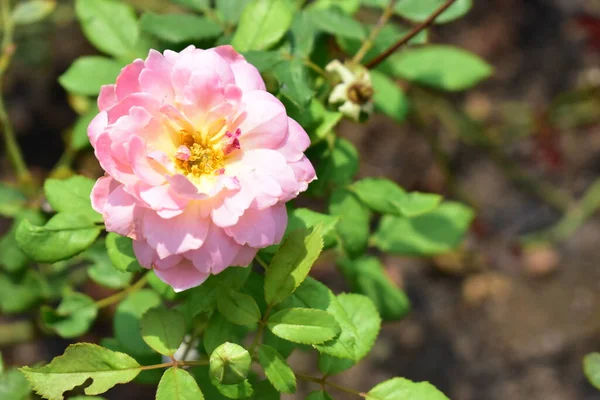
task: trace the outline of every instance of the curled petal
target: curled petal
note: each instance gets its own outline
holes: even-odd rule
[[[248,209],[240,219],[236,225],[225,228],[225,232],[235,240],[239,245],[248,245],[255,248],[263,248],[280,242],[283,236],[287,222],[287,212],[284,204],[279,204],[262,210],[258,210],[253,208]]]
[[[154,271],[157,276],[166,283],[173,287],[176,292],[180,292],[199,285],[203,283],[211,274],[201,272],[195,268],[191,261],[183,259],[176,267],[165,269],[154,268]]]

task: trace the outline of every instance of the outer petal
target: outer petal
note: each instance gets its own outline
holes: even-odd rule
[[[232,46],[228,45],[214,47],[214,51],[229,63],[235,77],[236,85],[244,91],[265,90],[265,84],[258,70],[254,66],[247,62],[245,58],[234,50]]]
[[[304,155],[304,151],[310,146],[310,140],[304,129],[294,120],[288,117],[288,133],[282,145],[277,150],[286,158],[288,162],[292,162],[299,161]]]
[[[200,248],[203,244],[205,240],[209,229],[210,223],[207,219],[200,218],[200,210],[194,208],[190,208],[180,215],[169,219],[163,219],[156,214],[151,212],[147,213],[146,217],[143,224],[143,233],[149,245],[154,248],[161,259],[176,254],[182,254],[186,252]]]
[[[186,253],[185,257],[191,260],[197,269],[202,272],[217,274],[232,264],[235,257],[242,247],[226,234],[223,229],[211,224],[209,232],[204,243],[199,249]]]
[[[279,148],[287,136],[287,117],[284,105],[275,97],[266,91],[257,90],[250,92],[245,92],[242,98],[242,102],[245,108],[246,117],[239,127],[242,133],[240,137],[240,142],[242,149],[258,149],[263,148],[272,149]]]
[[[92,187],[91,197],[90,195],[92,208],[97,212],[102,214],[108,198],[111,192],[115,189],[118,184],[109,176],[103,176],[97,180],[93,188]]]
[[[146,143],[138,136],[132,136],[129,142],[128,154],[129,162],[131,163],[134,173],[145,182],[151,185],[160,185],[166,181],[165,176],[154,169],[150,163],[146,149]]]
[[[295,176],[298,183],[297,190],[294,192],[290,192],[288,196],[283,197],[281,200],[285,202],[290,200],[296,197],[300,193],[306,191],[309,183],[317,179],[315,171],[313,166],[306,156],[303,156],[299,161],[289,164],[293,171]]]
[[[116,93],[114,84],[110,85],[104,85],[101,87],[97,102],[98,107],[101,112],[108,108],[116,104],[117,102]]]
[[[152,267],[154,260],[158,259],[156,252],[145,240],[140,239],[133,241],[133,249],[136,257],[139,263],[144,267],[150,269]]]
[[[203,283],[211,274],[201,272],[193,266],[191,261],[184,259],[177,265],[168,269],[164,269],[155,268],[154,271],[157,276],[166,283],[173,287],[176,292],[180,292],[199,285]]]
[[[247,245],[257,248],[261,248],[281,242],[287,223],[287,212],[284,204],[278,204],[274,206],[263,210],[259,210],[252,208],[248,209],[240,219],[236,225],[225,228],[225,232],[235,240],[239,245]]]
[[[145,92],[149,93],[156,98],[162,100],[162,102],[172,101],[174,96],[174,92],[170,82],[170,72],[173,66],[161,53],[153,49],[151,49],[145,63],[145,67],[140,74],[139,79],[140,89]]]
[[[106,112],[103,111],[96,115],[93,119],[88,126],[87,133],[91,144],[95,149],[98,136],[103,133],[106,129],[108,124],[108,117]]]
[[[259,249],[248,246],[244,246],[238,253],[232,262],[232,266],[239,266],[244,267],[249,265],[256,255]]]
[[[144,61],[140,59],[136,59],[135,61],[122,69],[116,81],[115,94],[116,92],[116,98],[120,101],[129,95],[135,93],[140,92],[139,76],[144,66]]]
[[[114,232],[124,236],[135,238],[137,237],[142,218],[142,212],[137,205],[135,198],[124,191],[123,186],[120,186],[108,196],[103,212],[103,216],[105,221],[106,230],[110,232]]]

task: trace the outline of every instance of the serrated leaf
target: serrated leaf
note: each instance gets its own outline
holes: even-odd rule
[[[316,8],[307,11],[311,21],[319,30],[337,36],[352,38],[361,40],[365,38],[365,31],[362,25],[357,21],[337,8],[323,9]]]
[[[45,221],[43,214],[36,210],[25,209],[16,214],[9,230],[0,239],[0,265],[6,270],[10,272],[16,272],[26,267],[30,260],[24,252],[19,247],[16,240],[16,234],[19,224],[24,220],[28,220],[35,225],[42,225]]]
[[[175,353],[183,342],[186,331],[186,327],[183,314],[175,310],[168,310],[162,307],[158,307],[149,310],[144,313],[141,320],[141,335],[146,344],[159,353],[173,358]]]
[[[55,211],[60,212],[73,212],[84,215],[94,222],[103,222],[102,215],[95,211],[91,205],[90,195],[95,182],[91,179],[77,175],[64,180],[52,179],[47,179],[44,184],[44,191],[46,198]]]
[[[140,28],[144,31],[162,40],[173,43],[177,43],[201,40],[210,38],[214,38],[222,34],[223,30],[219,24],[209,19],[189,14],[156,14],[147,12],[142,15],[140,22]]]
[[[300,11],[295,13],[290,31],[292,51],[293,54],[298,57],[309,57],[313,50],[316,36],[317,36],[317,27],[312,23],[310,15],[304,11]]]
[[[258,357],[260,365],[263,367],[265,374],[275,389],[283,393],[296,393],[296,378],[294,373],[285,360],[276,350],[269,346],[262,344],[258,349]]]
[[[56,6],[56,0],[30,0],[18,3],[14,8],[11,15],[12,22],[16,25],[24,25],[34,23],[42,20],[49,16],[54,10]]]
[[[46,307],[42,307],[41,312],[41,318],[45,325],[60,336],[64,338],[72,338],[80,336],[87,332],[96,318],[98,310],[93,299],[82,293],[70,293],[65,296],[56,310]]]
[[[451,202],[445,202],[433,211],[417,217],[411,218],[387,215],[382,218],[378,228],[373,237],[373,243],[382,251],[397,254],[419,256],[428,256],[442,254],[454,249],[459,245],[467,231],[474,216],[472,209],[459,203]]]
[[[591,353],[585,356],[583,360],[583,364],[584,372],[590,383],[595,387],[600,390],[600,353],[594,352],[596,353]]]
[[[244,9],[241,15],[238,27],[232,39],[231,44],[238,51],[243,52],[251,50],[264,50],[270,48],[280,40],[291,25],[294,10],[287,0],[252,0]]]
[[[279,303],[292,294],[308,275],[310,269],[319,256],[323,248],[322,225],[319,224],[310,231],[306,230],[297,230],[293,232],[286,238],[273,258],[265,275],[265,283],[264,290],[266,302],[272,306]]]
[[[105,246],[104,240],[98,240],[82,254],[83,259],[90,260],[91,264],[87,269],[88,277],[98,284],[111,289],[121,289],[128,286],[133,276],[133,274],[129,272],[124,272],[115,268],[108,255]]]
[[[154,307],[159,306],[162,302],[159,296],[153,291],[149,289],[144,289],[133,293],[119,304],[117,307],[114,319],[114,331],[116,339],[124,346],[128,353],[140,355],[151,353],[152,349],[143,341],[141,334],[141,319],[145,312]]]
[[[89,96],[98,96],[101,86],[114,83],[121,70],[123,65],[115,60],[99,56],[83,56],[74,61],[66,72],[57,79],[63,88],[72,93]]]
[[[232,385],[225,385],[220,383],[212,376],[210,376],[210,381],[215,388],[224,396],[231,399],[244,399],[248,398],[252,396],[254,392],[253,388],[249,381],[247,380],[238,384]]]
[[[32,225],[28,220],[23,220],[16,229],[16,240],[19,247],[28,257],[39,262],[52,263],[69,258],[82,252],[93,243],[101,231],[88,216],[79,214],[59,213],[53,217],[43,226]]]
[[[349,282],[352,291],[366,295],[374,302],[382,318],[387,321],[392,321],[402,319],[410,310],[410,301],[404,292],[394,285],[385,273],[384,268],[376,257],[368,256],[364,256],[354,260],[346,259],[339,260],[338,264],[344,276]]]
[[[395,13],[405,18],[418,22],[423,22],[445,3],[445,0],[400,0],[395,7]],[[453,21],[463,16],[471,9],[474,0],[458,0],[445,11],[434,21],[439,24]]]
[[[114,352],[96,345],[87,343],[79,343],[68,347],[63,355],[55,358],[48,365],[38,368],[24,367],[20,369],[38,394],[49,400],[63,400],[63,393],[81,385],[89,379],[92,379],[92,383],[84,389],[86,395],[102,394],[117,384],[131,381],[140,373],[141,369],[139,364],[131,357],[123,353]]]
[[[249,295],[231,290],[226,287],[222,288],[223,293],[218,297],[217,304],[217,308],[222,315],[231,322],[238,325],[252,325],[256,323],[260,320],[261,316],[260,310],[255,300]]]
[[[307,344],[320,344],[332,339],[338,335],[341,330],[339,325],[332,315],[324,311],[315,309],[295,308],[291,308],[282,310],[272,315],[269,319],[267,325],[272,332],[279,337],[296,343]]]
[[[156,400],[203,400],[204,398],[203,394],[195,380],[188,372],[183,369],[172,367],[165,371],[159,383],[156,395]]]
[[[320,224],[322,227],[323,245],[324,249],[332,246],[336,243],[335,230],[336,226],[339,220],[339,217],[317,212],[307,208],[298,208],[288,213],[288,225],[286,229],[286,233],[290,233],[298,229],[310,229]]]
[[[109,232],[105,240],[108,255],[113,264],[118,270],[123,271],[134,272],[138,271],[142,268],[139,264],[135,256],[132,245],[132,240],[127,237],[121,236],[113,232]]]
[[[331,215],[338,216],[340,219],[336,227],[338,233],[345,251],[353,257],[363,254],[367,247],[368,243],[370,228],[370,212],[358,199],[353,193],[346,189],[338,189],[332,193],[330,198],[329,211]]]
[[[303,109],[308,106],[314,94],[309,82],[307,68],[301,61],[295,60],[290,61],[284,61],[276,66],[273,70],[274,74],[280,85],[279,93],[285,97],[301,109]]]
[[[84,33],[88,40],[97,48],[101,51],[114,56],[131,56],[136,50],[139,34],[137,19],[133,7],[125,3],[114,0],[75,0],[75,7],[76,14],[81,24]]]
[[[10,186],[0,182],[0,215],[7,217],[12,217],[16,216],[19,212],[23,210],[26,204],[27,200],[25,196],[16,188]]]
[[[393,55],[388,60],[386,71],[395,76],[416,83],[447,91],[461,91],[472,87],[492,74],[493,68],[479,57],[462,49],[444,45],[431,45],[423,47],[408,49]]]
[[[365,398],[368,400],[403,400],[407,399],[414,400],[449,400],[445,395],[428,382],[413,382],[404,378],[394,378],[377,385],[372,390],[368,392]]]

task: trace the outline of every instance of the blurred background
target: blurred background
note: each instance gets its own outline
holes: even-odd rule
[[[367,388],[394,375],[416,380],[428,380],[454,400],[598,400],[600,395],[584,378],[581,361],[585,354],[600,349],[600,219],[596,212],[600,204],[600,78],[600,0],[476,0],[472,11],[463,19],[431,29],[430,42],[455,44],[482,57],[496,68],[492,78],[464,94],[443,94],[415,87],[406,88],[416,100],[408,121],[401,126],[380,115],[363,124],[344,122],[338,133],[358,146],[362,161],[359,176],[386,176],[399,182],[405,189],[439,193],[474,206],[479,214],[461,251],[431,259],[384,257],[387,272],[394,282],[405,289],[414,307],[409,316],[400,322],[386,324],[370,358],[338,378],[354,387]],[[26,160],[41,180],[62,156],[63,137],[76,119],[72,101],[56,80],[77,57],[97,53],[81,33],[70,1],[60,1],[52,19],[19,31],[17,53],[5,80],[5,100]],[[67,342],[52,336],[39,336],[38,341],[20,344],[0,343],[7,363],[29,364],[61,354]],[[314,269],[314,275],[338,291],[348,290],[333,265],[326,260]],[[74,162],[78,171],[92,178],[101,172],[91,154],[79,154]],[[114,389],[107,398],[150,399],[142,386]],[[92,341],[110,332],[110,308],[83,340]],[[296,351],[290,362],[306,369],[317,364],[311,356]],[[0,180],[11,180],[9,165],[0,149]],[[131,0],[139,9],[160,9],[161,1]],[[379,14],[365,10],[358,15],[365,21],[375,21]],[[0,231],[8,228],[8,221],[0,220]],[[87,291],[103,290],[91,284]]]

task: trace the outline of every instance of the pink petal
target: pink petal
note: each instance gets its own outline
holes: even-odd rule
[[[121,72],[117,78],[115,91],[117,100],[121,101],[131,94],[140,92],[141,91],[139,83],[139,76],[144,66],[144,61],[140,59],[136,59],[135,61],[122,69]]]
[[[220,272],[231,265],[235,256],[243,247],[239,245],[225,233],[223,229],[211,224],[208,234],[204,243],[199,249],[186,253],[184,256],[192,261],[195,267],[200,271],[206,273],[211,273],[215,274]]]
[[[163,270],[155,267],[154,271],[157,276],[166,283],[173,287],[176,292],[180,292],[200,285],[211,275],[209,274],[200,272],[193,266],[192,262],[184,259],[177,265],[171,268]]]
[[[244,267],[249,265],[252,261],[256,255],[259,249],[248,246],[243,246],[236,256],[232,262],[232,266],[239,266]]]
[[[134,172],[138,177],[150,185],[154,185],[155,186],[160,185],[166,181],[165,176],[155,170],[150,163],[147,155],[145,142],[138,136],[132,136],[129,142],[128,157]]]
[[[242,133],[240,137],[240,142],[243,149],[258,149],[263,148],[274,149],[280,147],[285,139],[287,134],[288,126],[287,117],[284,105],[278,99],[268,92],[259,90],[249,92],[245,92],[242,98],[242,102],[245,108],[246,117],[239,127]]]
[[[136,257],[141,266],[151,269],[155,259],[158,259],[156,252],[146,241],[140,239],[133,241],[133,249]]]
[[[150,94],[163,102],[172,101],[174,96],[174,92],[170,82],[170,73],[173,65],[159,52],[153,49],[151,49],[145,63],[145,69],[140,73],[139,80],[141,90]]]
[[[277,204],[277,205],[263,210],[259,210],[252,208],[248,209],[240,219],[236,225],[225,228],[225,232],[235,240],[239,245],[247,245],[257,248],[261,248],[281,242],[287,223],[287,212],[284,204]]]
[[[115,105],[118,101],[116,96],[115,85],[111,84],[112,85],[104,85],[101,87],[99,95],[97,100],[97,104],[100,111],[103,111]]]
[[[173,255],[162,259],[156,259],[154,262],[154,266],[159,269],[163,270],[171,268],[175,266],[180,263],[183,259],[183,255]]]
[[[104,110],[94,117],[88,126],[87,131],[88,137],[93,148],[95,148],[98,136],[105,131],[108,124],[108,119],[107,114]]]
[[[264,82],[258,70],[254,66],[247,62],[245,58],[234,50],[233,46],[227,45],[215,47],[213,50],[229,63],[235,77],[236,85],[244,91],[262,90],[266,90]]]
[[[304,129],[294,120],[288,117],[288,133],[285,140],[277,150],[286,158],[288,162],[292,162],[299,161],[304,155],[304,151],[310,146],[310,140]]]
[[[92,208],[97,212],[102,214],[107,201],[109,194],[119,185],[109,176],[103,176],[98,179],[92,189],[91,196],[90,195]]]
[[[105,222],[106,230],[110,232],[114,232],[124,236],[136,238],[139,232],[139,225],[141,224],[143,211],[137,205],[136,199],[124,190],[123,186],[119,186],[118,188],[111,192],[107,199],[106,203],[103,210],[103,215]]]
[[[139,193],[140,198],[151,208],[154,210],[161,210],[165,209],[170,210],[180,210],[186,207],[189,200],[179,196],[171,189],[170,185],[157,186],[140,186]]]

